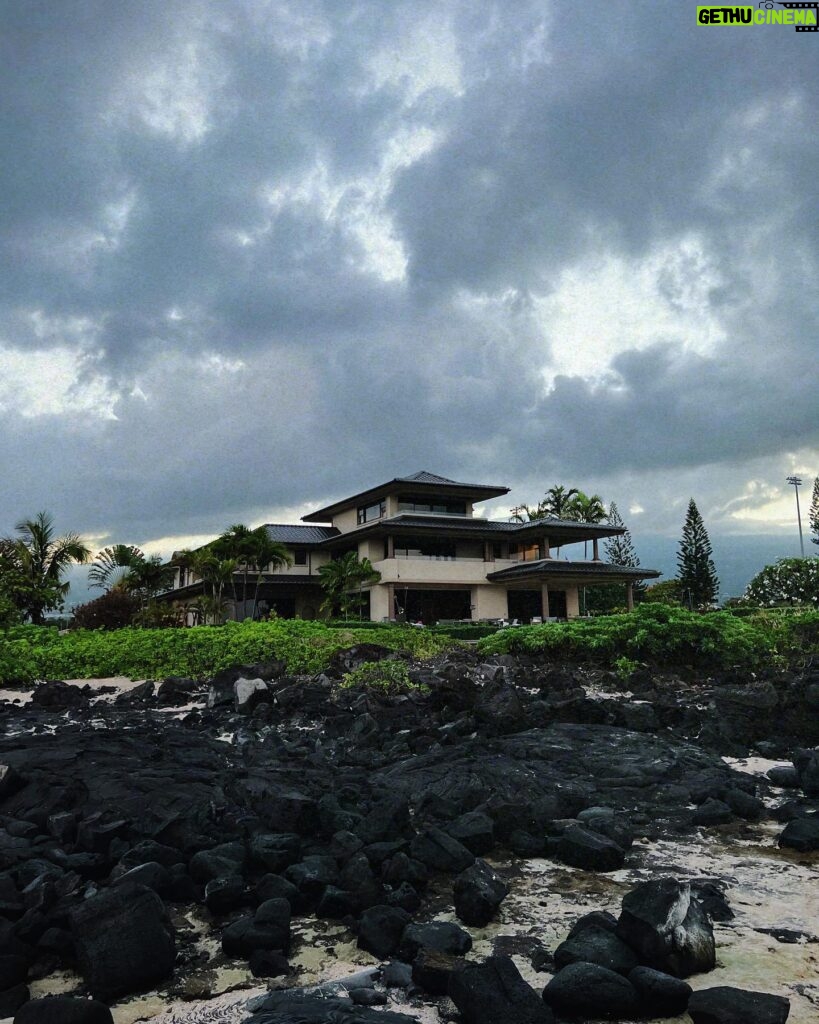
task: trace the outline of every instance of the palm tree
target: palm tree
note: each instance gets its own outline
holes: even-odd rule
[[[537,518],[553,518],[564,519],[571,518],[574,500],[581,492],[576,488],[567,489],[561,485],[553,485],[545,494],[538,507],[542,514]]]
[[[107,592],[115,587],[120,586],[131,568],[139,562],[144,561],[146,555],[135,545],[116,544],[101,550],[96,557],[88,573],[89,586],[102,588]]]
[[[23,520],[16,525],[17,536],[3,539],[0,544],[3,560],[13,574],[15,602],[24,614],[28,616],[33,624],[40,625],[44,622],[44,611],[61,608],[70,583],[63,581],[63,576],[71,564],[88,562],[90,551],[75,532],[55,538],[53,520],[48,513],[41,511],[32,519]]]
[[[242,572],[242,604],[244,609],[247,599],[247,584],[255,542],[252,530],[244,524],[231,524],[209,547],[220,559],[235,559]],[[234,607],[238,607],[238,596],[236,587],[235,575],[232,581]]]
[[[348,615],[355,599],[351,597],[351,592],[358,588],[358,606],[360,615],[362,589],[365,584],[377,582],[381,577],[380,573],[374,569],[369,558],[359,559],[356,551],[349,551],[340,557],[320,567],[318,571],[321,578],[321,585],[325,592],[325,598],[320,609],[332,615],[338,610],[344,615]]]
[[[139,598],[141,608],[160,594],[170,589],[173,581],[174,567],[166,562],[158,554],[147,558],[135,559],[122,581],[122,587]]]
[[[252,531],[253,545],[251,552],[251,559],[257,573],[253,602],[252,618],[255,619],[258,600],[258,592],[265,572],[274,572],[278,569],[292,565],[293,560],[288,551],[283,545],[271,539],[265,527],[261,526]]]
[[[590,496],[581,491],[576,492],[567,511],[567,518],[580,522],[594,524],[603,522],[609,517],[601,497],[595,494]],[[584,541],[584,558],[587,558],[587,541]]]
[[[574,498],[581,493],[576,487],[567,489],[562,485],[554,485],[547,492],[535,508],[524,504],[513,510],[512,519],[519,522],[527,522],[550,518],[566,519],[571,517]]]

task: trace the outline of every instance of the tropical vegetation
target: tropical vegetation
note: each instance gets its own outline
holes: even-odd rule
[[[283,660],[291,673],[314,673],[326,669],[334,652],[374,639],[371,631],[355,629],[333,629],[318,621],[278,620],[262,622],[226,622],[222,627],[200,626],[187,629],[151,629],[130,627],[113,631],[79,630],[62,633],[50,627],[14,626],[0,636],[0,683],[17,683],[49,678],[91,678],[123,675],[134,679],[159,678],[172,675],[205,679],[222,669],[239,664],[252,664],[268,660]],[[420,629],[393,627],[378,631],[379,645],[423,660],[452,647],[454,642],[449,637]]]
[[[339,685],[339,689],[362,689],[390,696],[415,692],[429,692],[429,686],[415,682],[411,679],[408,666],[405,661],[389,659],[372,662],[365,662],[356,669],[344,675]]]
[[[630,532],[626,527],[615,502],[611,502],[608,510],[607,521],[609,525],[625,528],[625,533],[605,539],[603,546],[604,558],[607,563],[639,569],[641,563],[634,546]],[[596,586],[586,592],[586,610],[593,612],[612,612],[625,610],[626,604],[625,583]],[[637,580],[632,583],[633,598],[635,602],[643,600],[647,589],[643,581]]]
[[[622,659],[664,668],[710,670],[737,668],[748,670],[771,664],[781,659],[819,652],[819,613],[807,613],[800,616],[770,618],[765,616],[740,618],[725,610],[704,615],[681,608],[644,602],[629,613],[503,630],[477,643],[481,654],[537,653],[549,660],[587,662],[611,668],[623,667]]]
[[[819,557],[808,558],[783,558],[761,570],[750,582],[743,596],[743,602],[760,606],[801,605],[819,607]]]
[[[325,596],[320,610],[330,615],[350,618],[356,615],[361,618],[364,599],[363,590],[366,585],[378,582],[382,576],[373,567],[371,561],[367,558],[360,559],[355,551],[350,551],[318,568],[322,588]]]
[[[69,584],[64,578],[71,564],[87,562],[91,552],[76,533],[56,536],[52,517],[43,510],[32,518],[23,520],[15,526],[16,535],[0,539],[0,585],[2,589],[0,613],[8,617],[13,609],[23,618],[36,625],[44,623],[46,612],[63,609]]]

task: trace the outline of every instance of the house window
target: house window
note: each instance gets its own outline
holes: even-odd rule
[[[396,538],[394,550],[397,557],[413,557],[432,558],[440,560],[453,560],[456,556],[456,550],[454,541],[436,539],[432,538],[406,537],[404,538]]]
[[[303,549],[302,550],[296,549],[294,551],[294,565],[299,566],[303,566],[307,565],[307,551]]]
[[[386,506],[383,500],[380,502],[365,506],[359,506],[357,513],[357,521],[359,525],[374,521],[384,516],[386,512]]]
[[[462,501],[456,501],[439,498],[421,498],[407,497],[399,500],[398,506],[399,512],[418,513],[428,513],[440,515],[466,515],[466,503]]]

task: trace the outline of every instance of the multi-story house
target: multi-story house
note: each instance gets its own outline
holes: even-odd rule
[[[264,575],[257,608],[275,610],[281,617],[317,618],[323,598],[319,567],[349,551],[369,559],[381,580],[365,587],[363,595],[369,602],[369,618],[375,621],[394,619],[430,623],[440,620],[548,619],[578,616],[580,608],[579,593],[582,588],[611,583],[625,583],[627,604],[631,607],[633,582],[659,576],[656,570],[618,566],[600,561],[599,540],[624,533],[624,527],[551,519],[524,522],[488,520],[475,513],[475,505],[508,493],[509,487],[462,483],[423,471],[407,477],[399,477],[321,508],[302,518],[303,525],[267,524],[268,535],[288,548],[294,564]],[[203,587],[186,569],[178,569],[175,588],[166,598],[190,601]],[[232,611],[241,619],[252,610],[240,602]]]

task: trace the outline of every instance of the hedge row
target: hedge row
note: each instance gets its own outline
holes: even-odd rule
[[[819,613],[807,612],[800,616],[739,618],[728,612],[716,612],[704,615],[678,607],[642,603],[631,613],[573,620],[569,622],[507,629],[479,642],[478,649],[484,654],[515,653],[540,653],[551,659],[592,662],[612,667],[625,660],[670,668],[728,669],[733,667],[751,669],[819,652]]]
[[[278,620],[269,622],[228,623],[220,627],[204,626],[187,629],[148,629],[130,628],[108,631],[77,630],[64,634],[47,627],[17,627],[0,637],[0,683],[17,683],[35,680],[124,676],[136,679],[178,676],[205,678],[226,667],[274,659],[285,661],[291,673],[315,673],[326,667],[334,651],[376,639],[367,629],[329,629],[324,623],[293,620]],[[380,630],[376,640],[381,645],[423,659],[451,647],[451,639],[419,630],[397,628]]]

